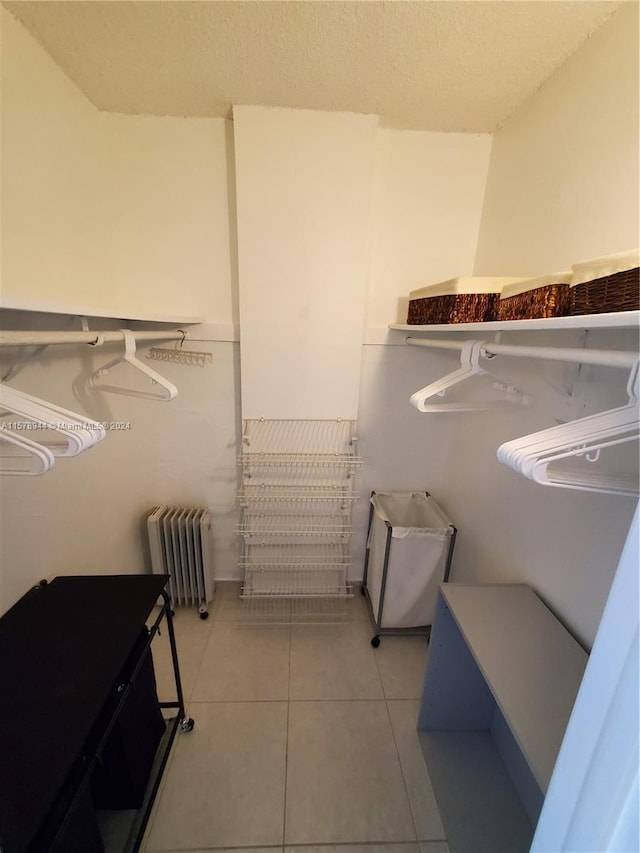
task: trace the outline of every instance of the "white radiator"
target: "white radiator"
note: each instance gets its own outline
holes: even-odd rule
[[[208,605],[213,599],[214,590],[210,535],[210,520],[208,511],[201,508],[166,506],[153,507],[147,515],[147,528],[153,573],[169,574],[169,593],[172,607],[183,605],[198,606],[201,618],[206,619],[208,615]]]

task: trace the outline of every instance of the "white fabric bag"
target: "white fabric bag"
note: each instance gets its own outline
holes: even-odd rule
[[[378,622],[382,603],[381,628],[408,628],[432,625],[439,584],[443,582],[453,529],[448,519],[432,498],[424,493],[378,493],[371,496],[373,511],[367,546],[369,550],[367,573],[367,588],[375,617]],[[382,589],[385,559],[388,565],[384,593]]]

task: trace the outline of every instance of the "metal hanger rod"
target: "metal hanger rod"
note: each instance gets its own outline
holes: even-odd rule
[[[99,331],[9,331],[2,330],[0,334],[0,347],[31,346],[77,344],[99,345],[112,342],[121,342],[125,339],[121,330]],[[137,342],[148,341],[161,341],[184,340],[186,334],[182,331],[137,331],[133,333]]]
[[[623,368],[631,368],[640,357],[638,353],[626,351],[568,348],[541,346],[526,346],[483,342],[482,355],[500,355],[530,358]],[[426,338],[406,337],[406,343],[410,345],[461,351],[463,346],[467,341],[448,341],[432,338]]]

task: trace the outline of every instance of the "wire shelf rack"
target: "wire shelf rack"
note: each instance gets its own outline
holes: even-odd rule
[[[336,454],[353,455],[357,440],[355,421],[336,419],[330,420],[254,419],[246,419],[243,423],[243,445],[246,450],[253,452],[262,452],[272,454],[310,455]]]
[[[275,627],[280,626],[325,624],[339,624],[352,621],[348,605],[354,594],[350,590],[345,596],[329,598],[315,597],[316,598],[260,597],[246,596],[242,598],[243,611],[236,623],[239,624]]]
[[[262,598],[266,599],[286,597],[290,599],[305,598],[342,598],[353,595],[342,568],[322,568],[301,570],[293,569],[279,570],[247,569],[242,587],[241,598]]]
[[[347,485],[317,485],[304,483],[278,484],[266,482],[245,484],[238,494],[238,498],[242,506],[266,503],[270,504],[287,503],[306,504],[310,503],[347,505],[359,502],[359,495],[353,492]]]
[[[266,420],[261,419],[243,421],[243,448],[241,456],[241,463],[244,469],[277,467],[294,468],[316,468],[353,469],[362,465],[362,459],[356,454],[357,440],[354,421],[342,420],[305,421],[287,420]]]
[[[344,515],[292,515],[282,516],[258,514],[251,514],[244,512],[238,526],[238,532],[245,537],[263,539],[270,537],[275,537],[342,538],[348,537],[353,533],[349,517]]]
[[[352,507],[359,498],[355,490],[355,471],[363,462],[357,454],[356,422],[348,420],[278,420],[252,419],[243,421],[243,447],[240,459],[242,485],[238,496],[241,509],[238,530],[244,541],[240,563],[244,576],[241,598],[252,606],[251,621],[288,622],[342,621],[337,610],[353,594],[348,574],[352,566],[349,550]]]
[[[316,544],[252,544],[246,541],[239,562],[241,567],[245,569],[292,569],[341,568],[347,572],[352,566],[352,561],[347,547],[343,544],[326,543]]]
[[[353,469],[362,465],[362,459],[351,453],[296,453],[256,451],[244,450],[241,456],[241,465],[246,469],[281,467],[292,468],[316,468]]]

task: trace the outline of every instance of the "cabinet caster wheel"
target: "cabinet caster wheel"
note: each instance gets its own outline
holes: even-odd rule
[[[199,611],[199,616],[201,620],[205,620],[209,618],[209,614],[208,610],[204,609]]]
[[[181,720],[180,726],[182,731],[186,733],[192,731],[194,727],[195,723],[193,719],[188,717],[186,717]]]
[[[378,636],[374,636],[371,640],[371,645],[373,648],[377,648],[380,644],[380,637]]]

